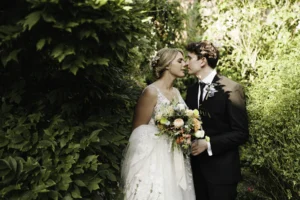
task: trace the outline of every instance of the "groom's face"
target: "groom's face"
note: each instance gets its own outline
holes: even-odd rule
[[[191,75],[197,75],[201,72],[202,66],[204,63],[203,64],[203,59],[199,59],[199,61],[197,55],[194,53],[189,52],[187,57],[188,57],[187,61],[188,67],[188,73]]]

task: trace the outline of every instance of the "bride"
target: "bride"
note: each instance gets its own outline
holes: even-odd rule
[[[145,88],[137,103],[135,113],[133,124],[133,131],[130,137],[129,142],[122,165],[121,171],[125,200],[195,200],[194,188],[189,160],[184,158],[180,150],[175,149],[175,151],[171,150],[171,142],[169,138],[162,136],[155,136],[158,130],[154,122],[154,117],[162,105],[169,104],[172,100],[176,100],[181,103],[185,104],[178,90],[173,87],[173,83],[176,78],[185,77],[184,70],[186,64],[183,57],[183,53],[180,49],[162,48],[152,60],[151,64],[154,74],[158,78],[155,82]]]

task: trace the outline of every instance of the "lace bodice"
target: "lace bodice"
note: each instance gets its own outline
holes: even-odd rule
[[[154,116],[155,116],[157,112],[159,112],[160,109],[163,105],[170,104],[170,100],[164,96],[162,92],[157,87],[152,84],[147,87],[152,87],[156,89],[157,91],[157,102],[154,108],[151,119],[149,123],[149,124],[153,125],[155,124],[154,120]],[[174,98],[180,103],[185,104],[185,102],[182,98],[178,89],[173,87],[174,93],[177,95]]]

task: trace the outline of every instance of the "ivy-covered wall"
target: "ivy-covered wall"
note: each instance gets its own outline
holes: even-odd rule
[[[0,116],[0,199],[8,200],[53,199],[118,199],[118,194],[121,157],[131,130],[131,122],[134,106],[142,88],[145,74],[142,73],[149,61],[149,57],[160,43],[161,37],[156,31],[154,24],[154,14],[179,13],[175,3],[161,5],[152,1],[130,1],[118,0],[114,1],[100,0],[73,1],[69,0],[41,0],[27,1],[13,0],[1,3],[0,16],[0,51],[1,55],[0,74],[0,99],[1,103]],[[165,34],[170,42],[176,38],[170,34],[177,28],[162,17],[155,16],[156,22],[171,27]]]

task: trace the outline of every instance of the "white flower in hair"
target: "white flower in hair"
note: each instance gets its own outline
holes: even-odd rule
[[[160,57],[156,55],[157,56],[154,56],[151,60],[151,66],[154,67],[158,64]]]

